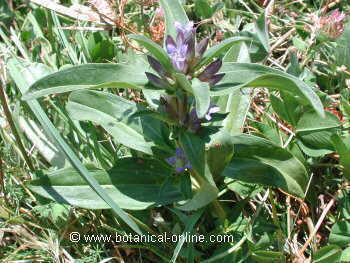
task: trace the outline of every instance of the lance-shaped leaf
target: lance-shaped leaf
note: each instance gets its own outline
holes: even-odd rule
[[[175,74],[175,75],[182,88],[194,95],[196,104],[196,111],[198,118],[203,118],[206,114],[208,111],[210,104],[210,94],[209,85],[197,79],[193,79],[192,84],[189,81],[184,74],[179,73]]]
[[[153,154],[154,147],[158,147],[164,150],[173,151],[164,142],[162,129],[165,129],[164,124],[160,121],[148,116],[133,117],[137,111],[144,111],[145,109],[131,101],[126,100],[121,97],[109,93],[89,90],[82,90],[76,91],[71,94],[67,105],[67,109],[73,119],[84,121],[91,121],[102,126],[107,132],[111,134],[116,141],[128,147],[149,154]]]
[[[243,90],[237,90],[228,95],[220,96],[217,102],[223,112],[227,112],[229,113],[225,120],[216,124],[221,125],[225,128],[223,129],[227,131],[232,135],[237,135],[242,133],[245,120],[250,107],[251,95],[251,89],[245,89]],[[243,42],[239,43],[236,43],[227,53],[224,58],[224,62],[245,62],[249,63],[250,61],[249,51],[247,45]]]
[[[234,146],[230,135],[224,130],[212,136],[210,141],[208,145],[207,158],[207,162],[211,173],[214,177],[220,175],[226,166],[231,160],[234,153]]]
[[[329,236],[329,243],[333,245],[344,246],[348,245],[350,241],[350,223],[346,221],[337,221],[333,226],[331,230],[331,232]]]
[[[198,79],[203,80],[201,81],[206,81],[208,80],[215,74],[219,71],[222,65],[222,61],[221,59],[217,59],[206,67],[201,74],[198,75]]]
[[[340,259],[342,254],[342,249],[339,247],[335,245],[328,245],[317,250],[315,254],[313,255],[312,262],[317,263],[335,263],[339,262]]]
[[[217,198],[218,192],[219,192],[217,188],[208,182],[204,180],[201,181],[200,187],[194,195],[192,199],[181,205],[177,206],[178,209],[185,211],[191,211],[199,209],[207,205]]]
[[[212,47],[205,51],[201,60],[199,63],[196,67],[196,69],[198,69],[205,65],[212,60],[212,59],[221,55],[227,51],[235,44],[239,42],[246,41],[253,41],[252,38],[246,37],[233,37],[227,39]]]
[[[193,168],[200,176],[204,177],[205,173],[205,144],[204,140],[197,135],[192,133],[185,132],[181,132],[180,135],[179,139],[181,147],[184,151],[186,156]]]
[[[265,12],[263,12],[260,16],[255,23],[255,29],[257,37],[260,41],[266,52],[268,53],[270,50],[269,42],[268,29]]]
[[[196,49],[195,51],[196,57],[202,57],[202,56],[206,50],[208,46],[209,42],[209,37],[207,37],[203,39],[196,45]]]
[[[172,67],[170,59],[168,55],[164,49],[153,41],[142,35],[138,35],[134,34],[135,35],[131,35],[128,37],[136,41],[147,49],[166,69],[167,70],[171,72],[172,71]]]
[[[149,84],[156,89],[167,89],[165,88],[169,87],[168,83],[163,79],[160,78],[154,74],[153,73],[145,72],[146,75],[150,83]]]
[[[192,232],[195,225],[201,216],[204,211],[205,210],[199,210],[192,215],[187,217],[185,221],[185,228],[182,234],[183,238],[180,238],[173,253],[173,255],[171,261],[172,263],[174,262],[175,263],[178,256],[180,252],[182,247],[186,240],[185,237],[187,234]]]
[[[340,163],[343,167],[343,172],[344,176],[348,179],[350,179],[350,137],[340,137],[339,135],[335,134],[331,137],[332,143],[333,141],[334,146],[340,157]]]
[[[228,94],[237,89],[248,87],[265,87],[271,89],[275,89],[287,92],[295,96],[303,105],[311,104],[316,111],[321,117],[325,117],[323,106],[321,101],[315,92],[305,83],[299,79],[287,73],[257,64],[247,63],[224,63],[220,72],[226,74],[219,85],[212,87],[211,92],[211,96],[218,96]]]
[[[91,175],[81,162],[74,152],[63,139],[53,124],[49,119],[37,101],[35,100],[26,102],[44,129],[46,133],[57,145],[71,164],[92,190],[105,201],[114,212],[117,215],[137,233],[141,235],[141,230],[136,224],[113,200]],[[22,94],[26,91],[33,82],[43,76],[47,71],[45,73],[41,70],[46,66],[36,63],[30,63],[26,61],[16,59],[14,58],[7,63],[11,77],[15,82]]]
[[[296,126],[296,133],[297,137],[300,141],[298,143],[305,152],[311,156],[321,156],[326,153],[331,153],[329,152],[335,151],[331,138],[334,133],[340,128],[341,124],[337,117],[330,112],[326,112],[326,118],[322,118],[317,115],[314,111],[308,111],[303,114],[298,122]]]
[[[146,209],[151,206],[169,204],[183,199],[180,190],[173,185],[166,184],[166,192],[163,188],[163,182],[172,175],[172,171],[157,160],[148,160],[133,158],[125,158],[119,160],[113,168],[108,171],[105,171],[91,166],[87,166],[90,173],[106,192],[122,209],[135,210]],[[29,189],[40,195],[58,202],[89,209],[106,209],[110,208],[89,186],[73,168],[65,168],[52,172],[47,172],[28,184]]]
[[[148,61],[153,70],[159,74],[159,76],[164,77],[166,74],[167,73],[165,69],[162,64],[161,64],[155,59],[151,56],[147,56]]]
[[[288,151],[276,145],[265,139],[259,137],[248,135],[240,135],[236,136],[232,136],[232,141],[235,151],[235,153],[231,161],[226,167],[222,174],[224,176],[250,183],[254,183],[281,188],[287,192],[303,197],[305,192],[308,181],[308,175],[306,169],[301,162]]]
[[[81,89],[104,88],[120,88],[141,89],[148,81],[143,71],[149,69],[149,66],[142,61],[138,64],[131,65],[121,64],[90,64],[80,65],[56,72],[40,79],[31,85],[28,91],[23,95],[22,99],[27,100],[41,97],[56,93],[62,93]]]

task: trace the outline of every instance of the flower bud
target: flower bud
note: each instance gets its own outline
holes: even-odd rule
[[[201,81],[208,82],[213,76],[213,75],[217,73],[220,69],[222,65],[222,61],[221,59],[217,59],[217,60],[208,65],[201,74],[200,73],[198,77]]]
[[[167,73],[164,67],[157,60],[151,56],[147,56],[148,61],[153,70],[155,70],[161,77],[165,77]]]
[[[147,72],[145,72],[146,76],[151,84],[155,87],[161,89],[166,89],[168,86],[167,82],[160,78],[154,74]]]
[[[222,79],[225,75],[225,73],[220,73],[218,74],[217,74],[211,77],[208,82],[209,82],[209,84],[213,86],[214,85],[215,85],[222,80]]]
[[[196,48],[196,57],[202,57],[208,46],[209,42],[209,38],[207,37],[205,38],[199,42]]]
[[[177,46],[173,38],[169,35],[168,35],[166,39],[165,45],[166,43],[166,48],[167,52],[169,55],[175,52],[177,48],[176,46]]]

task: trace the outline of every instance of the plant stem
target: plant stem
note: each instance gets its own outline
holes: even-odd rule
[[[219,202],[218,200],[213,200],[211,204],[214,210],[216,215],[223,221],[227,218],[226,212],[225,211],[222,206]]]
[[[281,229],[280,226],[277,215],[277,211],[274,199],[273,198],[272,191],[270,188],[269,194],[269,198],[271,203],[272,209],[272,218],[275,225],[278,229],[277,232],[278,246],[280,251],[283,251],[283,234]]]
[[[0,89],[0,99],[4,112],[5,115],[10,127],[13,134],[20,150],[25,161],[31,171],[35,170],[34,166],[31,161],[26,151],[16,127],[7,103],[6,96],[4,90],[5,86],[1,86]]]
[[[231,248],[222,253],[207,260],[201,262],[204,263],[208,263],[213,262],[226,256],[229,255],[234,252],[240,249],[241,247],[247,239],[248,238],[248,234],[245,234],[238,243]]]
[[[3,166],[3,162],[1,158],[1,154],[0,157],[0,180],[1,188],[0,190],[3,192],[5,203],[8,203],[7,197],[5,191],[5,183],[4,179]]]
[[[217,199],[210,203],[215,214],[216,215],[223,221],[227,218],[226,212],[224,210],[222,206]],[[205,179],[200,176],[193,170],[192,169],[191,174],[192,178],[195,179],[196,182],[200,187]]]

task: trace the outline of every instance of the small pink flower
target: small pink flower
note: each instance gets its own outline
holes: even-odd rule
[[[162,8],[160,7],[158,8],[157,8],[155,12],[157,18],[158,17],[164,17],[164,12]]]
[[[318,22],[320,29],[330,37],[334,39],[338,38],[344,31],[346,16],[345,12],[340,12],[338,8],[330,14],[326,16],[320,18]]]

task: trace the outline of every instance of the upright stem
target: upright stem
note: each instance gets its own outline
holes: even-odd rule
[[[269,198],[271,203],[272,209],[272,218],[275,225],[278,229],[277,230],[277,235],[279,250],[282,251],[283,249],[283,234],[281,229],[280,226],[277,215],[277,210],[275,205],[275,201],[274,201],[271,189],[270,188],[269,194]]]
[[[222,221],[226,219],[227,217],[226,213],[222,206],[217,199],[215,200],[213,200],[210,204],[212,208],[214,211],[215,215],[217,215]],[[200,176],[194,171],[192,169],[191,174],[191,175],[195,180],[198,184],[200,186],[205,179]]]
[[[5,202],[8,203],[7,197],[5,191],[5,183],[3,169],[3,162],[1,158],[1,154],[0,156],[0,179],[1,189],[0,189],[3,193]]]
[[[13,121],[12,116],[7,103],[6,96],[4,90],[5,87],[3,86],[4,87],[0,87],[0,99],[4,112],[5,115],[18,146],[22,154],[22,155],[30,170],[33,171],[35,170],[34,166],[31,161],[20,138],[19,134]]]

